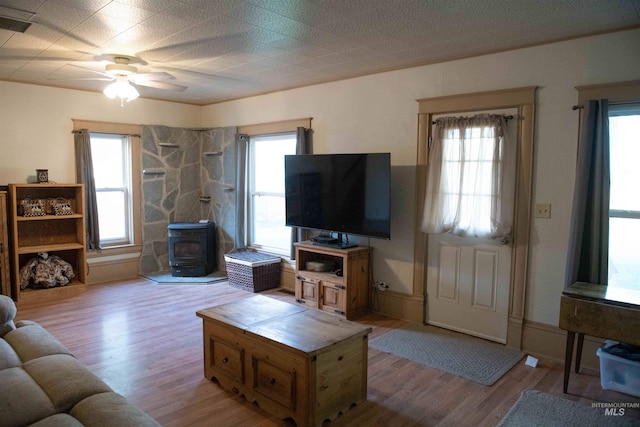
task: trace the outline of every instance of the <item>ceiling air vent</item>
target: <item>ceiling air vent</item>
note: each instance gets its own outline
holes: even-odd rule
[[[0,16],[0,29],[8,30],[16,32],[20,32],[23,33],[30,27],[31,23],[17,20]]]
[[[0,6],[0,29],[24,33],[34,21],[33,20],[36,14],[33,12],[13,8],[4,6]]]

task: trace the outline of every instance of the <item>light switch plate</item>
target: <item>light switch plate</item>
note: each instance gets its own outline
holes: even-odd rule
[[[549,203],[536,203],[535,217],[538,218],[543,218],[547,219],[551,218],[551,204]]]

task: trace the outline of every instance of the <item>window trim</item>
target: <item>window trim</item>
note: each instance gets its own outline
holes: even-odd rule
[[[640,100],[635,101],[615,102],[609,102],[609,108],[608,117],[609,121],[613,117],[636,116],[640,115]],[[612,209],[610,207],[612,202],[609,202],[609,231],[611,228],[611,219],[628,219],[640,221],[640,210]],[[611,251],[612,245],[611,235],[609,235],[608,242],[608,264],[611,269],[612,265]],[[608,285],[612,285],[612,288],[618,287],[611,284],[616,282],[616,280],[612,281],[612,272],[609,268],[608,277],[609,281]],[[619,261],[618,257],[614,257],[614,261]],[[609,165],[613,168],[613,162]],[[617,245],[613,245],[614,249]],[[624,289],[623,285],[620,289]]]
[[[295,119],[280,121],[256,124],[240,126],[238,128],[238,133],[248,135],[249,137],[253,136],[273,134],[295,132],[298,127],[311,128],[311,124],[312,118],[303,118],[299,119]]]
[[[296,138],[296,130],[265,134],[257,134],[249,137],[247,154],[248,158],[246,171],[245,200],[246,211],[245,222],[245,231],[244,242],[247,247],[254,249],[276,254],[283,256],[290,256],[290,248],[281,248],[272,246],[268,246],[253,242],[253,235],[254,231],[253,220],[253,205],[252,200],[254,196],[258,195],[282,197],[284,202],[284,193],[258,192],[254,191],[254,180],[251,172],[254,170],[255,158],[252,154],[253,150],[251,140],[257,138],[265,138],[283,136],[288,136]]]
[[[579,109],[582,116],[582,108],[587,101],[591,99],[607,99],[611,108],[613,107],[615,114],[615,109],[621,105],[630,104],[640,104],[640,80],[617,82],[612,83],[580,86],[574,87],[578,92],[578,105],[573,109]],[[616,216],[618,215],[635,215],[634,211],[622,211],[614,210],[610,212],[609,217],[617,217],[624,218],[627,216]],[[614,211],[615,216],[610,215]],[[609,115],[611,116],[611,110]]]
[[[87,129],[91,133],[97,133],[129,135],[131,147],[131,169],[132,191],[131,199],[132,205],[132,243],[127,245],[111,246],[96,251],[87,250],[87,259],[97,257],[126,254],[133,253],[140,253],[142,245],[142,229],[141,192],[142,187],[140,162],[135,160],[141,158],[141,134],[142,130],[140,125],[123,123],[106,122],[77,119],[72,119],[73,125],[73,131],[77,131],[81,129]]]
[[[513,229],[512,272],[510,287],[510,301],[507,337],[507,345],[516,348],[522,348],[524,326],[523,322],[526,303],[527,264],[530,238],[529,227],[532,209],[533,163],[536,85],[509,89],[418,99],[418,113],[416,179],[416,217],[421,219],[426,185],[427,142],[431,136],[433,116],[462,112],[510,108],[518,108],[518,130],[517,135],[519,160],[516,179],[515,212]],[[427,238],[416,223],[414,227],[414,257],[413,296],[422,300],[420,318],[415,313],[410,320],[425,321],[425,291]]]
[[[298,127],[303,127],[309,129],[313,128],[311,127],[312,117],[303,118],[252,124],[238,126],[237,131],[238,135],[247,135],[249,138],[264,134],[295,133]],[[246,246],[247,238],[247,221],[250,220],[245,207],[243,218],[244,223],[242,229],[242,241]],[[266,252],[270,252],[269,248],[264,248],[256,246],[250,246],[250,248]],[[243,189],[242,199],[247,206],[246,190]],[[282,257],[288,259],[291,254],[289,253],[283,254],[277,253]],[[248,151],[245,155],[248,157]]]
[[[578,92],[578,108],[581,108],[585,102],[591,99],[608,99],[610,104],[633,102],[640,102],[640,79],[635,81],[617,82],[613,83],[592,85],[580,86],[574,87]]]
[[[618,117],[630,115],[640,115],[640,101],[635,101],[631,102],[610,102],[609,109],[609,117]],[[640,219],[640,211],[632,210],[609,209],[609,218]]]
[[[123,169],[123,181],[127,182],[127,185],[120,187],[96,187],[96,193],[119,192],[123,193],[124,199],[124,210],[129,213],[125,217],[125,234],[124,239],[101,239],[101,247],[106,248],[134,245],[133,208],[132,194],[133,190],[133,181],[132,176],[133,170],[132,147],[131,138],[129,135],[118,133],[111,133],[95,132],[89,131],[90,136],[103,137],[121,142],[124,146],[122,153],[122,162],[127,167]]]

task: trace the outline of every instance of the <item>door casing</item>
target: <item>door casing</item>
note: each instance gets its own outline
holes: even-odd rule
[[[419,99],[416,178],[416,221],[415,230],[413,295],[424,297],[427,271],[427,235],[421,231],[419,225],[422,219],[426,182],[427,144],[432,132],[431,123],[434,115],[472,111],[511,108],[517,108],[518,139],[513,239],[513,248],[511,258],[511,276],[509,294],[509,314],[506,346],[521,349],[522,345],[526,290],[527,266],[532,208],[533,161],[534,143],[535,103],[536,86],[510,89]]]

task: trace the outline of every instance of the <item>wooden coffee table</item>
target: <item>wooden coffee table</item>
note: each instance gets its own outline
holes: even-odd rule
[[[250,298],[201,310],[196,314],[203,319],[204,373],[206,378],[216,380],[224,388],[245,397],[249,402],[257,402],[261,408],[280,418],[292,418],[298,426],[321,426],[325,419],[333,419],[353,405],[366,400],[367,380],[368,335],[372,328],[333,315],[259,295]]]

